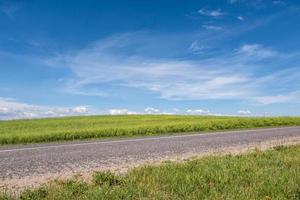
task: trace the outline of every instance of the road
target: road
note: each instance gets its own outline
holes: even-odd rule
[[[258,146],[267,142],[274,141],[286,141],[293,138],[299,141],[300,137],[300,127],[286,127],[284,128],[276,128],[238,131],[231,131],[203,134],[177,135],[136,138],[113,140],[102,140],[79,142],[59,143],[17,146],[4,146],[0,147],[0,183],[4,184],[10,180],[24,180],[36,177],[42,178],[46,173],[48,177],[52,174],[64,174],[68,172],[90,171],[97,169],[106,169],[112,167],[121,168],[124,166],[132,165],[143,162],[150,159],[155,160],[173,158],[182,155],[197,155],[218,150],[222,151],[231,148]]]

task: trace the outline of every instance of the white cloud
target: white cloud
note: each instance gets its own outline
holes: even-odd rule
[[[222,9],[212,10],[208,10],[203,8],[203,9],[198,10],[198,14],[199,13],[202,15],[213,17],[219,17],[225,14],[220,10]]]
[[[185,112],[188,114],[195,115],[204,115],[213,114],[208,110],[199,109],[191,110],[193,109],[189,109]]]
[[[95,115],[127,115],[142,114],[140,115],[149,114],[174,115],[176,114],[195,115],[227,116],[247,115],[256,116],[261,116],[252,114],[249,110],[241,110],[237,112],[237,115],[214,112],[212,112],[206,109],[189,109],[185,111],[180,111],[179,109],[175,108],[170,111],[162,111],[156,108],[151,107],[147,107],[142,111],[136,111],[129,109],[125,108],[119,109],[111,109],[107,111],[99,111],[90,109],[89,106],[63,107],[56,107],[33,105],[24,103],[8,98],[0,98],[0,120],[21,119],[43,118],[56,117],[72,116]],[[271,102],[269,102],[263,102],[267,104]]]
[[[139,114],[143,114],[141,115],[146,114],[176,114],[173,112],[164,112],[159,110],[159,109],[151,107],[147,107],[141,112],[133,111],[125,108],[121,109],[110,109],[108,112],[108,114],[113,115],[126,115]]]
[[[88,111],[89,111],[87,106],[78,106],[74,108],[71,110],[75,113],[88,113]]]
[[[78,115],[91,114],[91,112],[88,108],[87,106],[80,106],[72,108],[73,107],[57,107],[41,106],[28,104],[16,101],[16,100],[8,98],[0,98],[0,120],[7,119],[11,119],[32,118],[55,117],[66,116]]]
[[[250,115],[251,113],[251,111],[249,110],[239,110],[237,113],[240,115]]]
[[[222,27],[218,26],[210,25],[202,25],[203,28],[210,30],[214,30],[219,31],[217,30],[222,30]]]
[[[237,19],[243,21],[244,19],[244,17],[242,16],[238,16]]]
[[[145,108],[145,111],[144,109],[145,113],[150,114],[159,114],[162,112],[160,110],[155,108],[150,107],[146,107],[148,108]]]
[[[6,107],[0,107],[0,116],[1,114],[5,114],[9,113],[9,109]]]
[[[228,114],[224,113],[212,112],[208,110],[204,109],[189,109],[187,110],[183,113],[181,114],[192,115],[200,115],[215,116],[238,116],[235,114]]]
[[[263,47],[262,45],[258,44],[246,44],[242,46],[241,46],[239,50],[238,49],[238,53],[243,54],[249,56],[255,57],[257,60],[258,58],[260,59],[273,57],[277,55],[278,55],[278,53],[270,48]]]
[[[138,114],[137,112],[128,110],[129,109],[110,109],[109,112],[110,115],[125,115]]]

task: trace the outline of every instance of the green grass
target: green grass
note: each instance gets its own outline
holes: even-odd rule
[[[295,146],[291,147],[278,147],[274,149],[263,152],[259,151],[247,154],[234,156],[230,155],[226,156],[210,156],[195,160],[186,161],[181,163],[167,162],[157,166],[145,166],[134,169],[123,175],[117,175],[110,172],[96,172],[92,182],[88,183],[76,178],[66,181],[54,181],[34,190],[27,190],[21,194],[20,199],[45,199],[52,200],[81,199],[90,200],[105,199],[111,200],[118,199],[168,199],[172,200],[181,199],[227,199],[231,200],[238,199],[263,199],[267,200],[274,199],[282,200],[287,199],[300,199],[300,146]],[[10,199],[10,197],[2,195],[2,199]]]
[[[59,141],[74,140],[97,138],[102,138],[125,137],[151,135],[166,134],[183,132],[208,131],[239,129],[264,127],[287,126],[300,125],[300,117],[284,117],[262,118],[250,118],[228,117],[200,116],[159,115],[127,115],[125,116],[99,116],[77,117],[54,118],[44,119],[20,120],[4,121],[0,121],[0,144],[10,144],[33,143]]]

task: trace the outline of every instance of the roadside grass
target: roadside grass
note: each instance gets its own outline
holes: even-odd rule
[[[257,118],[235,117],[204,116],[168,115],[127,115],[125,116],[95,116],[73,117],[54,118],[40,119],[22,120],[0,121],[0,144],[19,144],[48,142],[74,140],[79,140],[97,138],[106,138],[123,137],[168,134],[173,133],[179,133],[201,131],[211,131],[239,129],[269,127],[286,126],[291,126],[300,125],[300,117],[279,117]]]
[[[37,189],[24,191],[19,198],[23,200],[36,199],[58,200],[63,199],[89,199],[93,200],[102,199],[171,199],[228,199],[232,200],[237,199],[266,199],[264,200],[276,199],[280,200],[289,199],[300,200],[300,145],[288,147],[279,147],[265,151],[256,151],[251,153],[239,155],[215,156],[208,156],[203,158],[181,162],[166,162],[158,166],[153,166],[149,165],[133,169],[126,174],[120,175],[114,174],[110,172],[95,172],[92,182],[87,183],[77,178],[65,181],[54,181]],[[15,199],[12,197],[2,195],[2,199]]]

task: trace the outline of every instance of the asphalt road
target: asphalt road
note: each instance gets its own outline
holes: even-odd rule
[[[134,164],[144,160],[164,158],[172,157],[190,153],[195,154],[199,154],[216,150],[256,144],[260,144],[264,142],[278,140],[286,140],[290,138],[300,138],[300,127],[287,127],[285,128],[278,128],[251,130],[222,132],[205,134],[177,135],[170,136],[150,137],[113,140],[101,140],[86,142],[80,142],[53,144],[46,144],[19,146],[12,146],[0,147],[0,183],[5,180],[35,176],[42,176],[43,174],[60,173],[71,171],[92,169],[106,168],[112,166],[119,166],[130,164]]]

